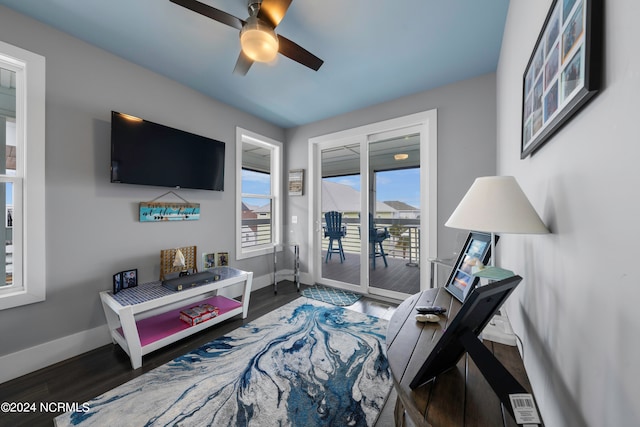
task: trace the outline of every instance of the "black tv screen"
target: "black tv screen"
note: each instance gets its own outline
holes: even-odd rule
[[[111,182],[178,188],[184,188],[223,191],[224,185],[225,144],[219,141],[151,122],[124,114],[112,111],[111,124]]]

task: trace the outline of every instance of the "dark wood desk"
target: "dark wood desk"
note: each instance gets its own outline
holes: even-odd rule
[[[386,338],[388,358],[398,397],[395,410],[396,427],[408,426],[459,427],[478,426],[518,426],[512,416],[503,408],[499,399],[469,356],[465,354],[455,368],[443,373],[427,384],[412,390],[409,385],[444,331],[450,321],[460,309],[461,303],[453,297],[443,288],[435,288],[413,295],[402,303],[391,318]],[[520,384],[531,393],[531,387],[526,374],[522,360],[516,347],[507,346],[489,341],[484,341],[485,345],[507,369]],[[444,307],[448,310],[439,323],[420,323],[415,320],[415,306],[427,306],[436,305]]]

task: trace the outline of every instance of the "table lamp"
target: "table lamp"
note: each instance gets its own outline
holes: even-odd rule
[[[549,232],[513,176],[491,176],[477,178],[445,224],[448,227],[491,233],[491,266],[495,267],[496,252],[495,247],[495,234],[543,234]],[[508,321],[507,317],[500,312],[489,323],[483,331],[483,338],[509,345],[516,345],[515,336]]]
[[[491,233],[491,265],[495,266],[496,253],[495,248],[495,234],[543,234],[549,232],[513,176],[491,176],[477,178],[445,224],[447,227]]]

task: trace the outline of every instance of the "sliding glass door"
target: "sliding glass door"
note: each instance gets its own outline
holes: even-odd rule
[[[360,228],[361,204],[360,143],[356,142],[335,144],[331,143],[323,144],[320,148],[320,207],[321,239],[318,243],[321,247],[321,260],[319,268],[322,280],[326,283],[361,291],[361,235]],[[338,214],[339,220],[336,228],[326,216],[334,212]]]
[[[312,273],[315,282],[368,294],[372,294],[401,299],[425,289],[429,282],[428,257],[435,249],[435,160],[435,132],[435,111],[432,116],[425,115],[420,122],[407,125],[400,119],[390,121],[372,129],[356,129],[311,140],[312,199],[310,207],[315,225],[311,238],[313,249]]]
[[[369,245],[368,249],[369,261],[369,292],[390,296],[400,294],[413,294],[420,291],[420,246],[421,200],[420,175],[421,171],[420,154],[420,133],[408,133],[407,128],[368,136],[368,149],[369,199],[368,203],[369,221]]]

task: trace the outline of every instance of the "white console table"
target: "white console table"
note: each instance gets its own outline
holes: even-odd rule
[[[180,291],[173,291],[162,286],[161,282],[151,282],[123,290],[114,295],[112,291],[102,291],[100,296],[113,342],[121,346],[131,359],[132,367],[136,369],[142,366],[142,356],[239,314],[244,318],[247,317],[253,273],[225,266],[211,269],[211,272],[220,276],[219,280],[199,286]],[[208,303],[219,308],[218,316],[196,325],[192,326],[180,320],[180,310],[204,303]],[[217,290],[244,282],[242,297],[240,301],[217,295]]]

